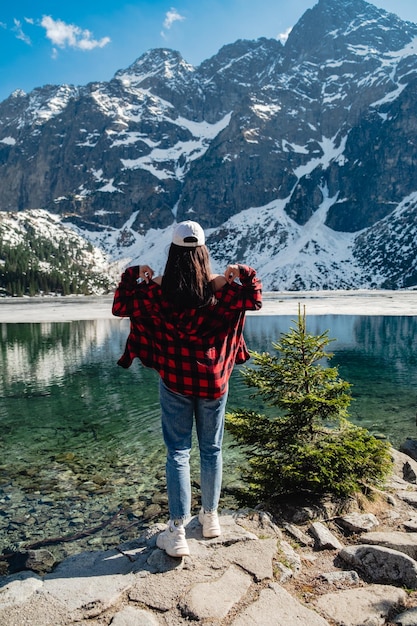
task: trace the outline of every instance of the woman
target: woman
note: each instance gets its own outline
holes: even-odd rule
[[[154,277],[154,271],[147,265],[129,267],[124,273],[115,294],[112,312],[115,316],[130,317],[131,325],[125,351],[118,364],[127,369],[136,356],[143,364],[156,370],[160,376],[160,397],[163,436],[167,450],[166,473],[170,517],[167,530],[158,535],[157,545],[171,556],[180,557],[189,555],[184,525],[191,514],[191,490],[189,462],[193,423],[195,418],[200,453],[201,507],[199,519],[204,537],[215,537],[221,534],[217,511],[221,488],[222,472],[222,445],[229,378],[235,363],[243,363],[250,357],[242,335],[246,310],[260,309],[262,305],[262,286],[253,269],[244,265],[230,264],[223,275],[212,275],[203,229],[197,222],[185,221],[175,226],[163,277]]]

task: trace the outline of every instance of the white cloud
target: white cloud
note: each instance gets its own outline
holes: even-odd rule
[[[14,19],[14,26],[12,29],[16,34],[16,38],[21,40],[25,43],[29,45],[32,43],[30,37],[26,35],[23,31],[22,26],[20,21],[16,19]]]
[[[292,27],[289,27],[284,33],[280,33],[277,37],[278,40],[282,42],[281,43],[285,44],[292,29]]]
[[[61,48],[69,47],[84,50],[91,50],[95,48],[101,48],[105,46],[111,41],[109,37],[104,37],[99,40],[94,39],[92,34],[89,30],[81,28],[75,25],[66,23],[61,20],[55,20],[50,16],[42,16],[41,25],[46,31],[46,36],[54,46]],[[56,48],[53,53],[56,55]]]
[[[163,25],[165,29],[169,30],[176,21],[182,21],[186,19],[186,18],[179,13],[175,8],[172,8],[168,11],[167,11]]]

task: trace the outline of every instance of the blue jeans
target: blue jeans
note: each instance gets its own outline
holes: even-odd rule
[[[184,520],[190,516],[191,508],[191,490],[189,461],[192,442],[192,433],[194,417],[199,445],[200,463],[201,505],[207,512],[216,511],[220,497],[222,477],[222,447],[225,411],[228,392],[216,399],[201,398],[183,395],[172,391],[160,379],[160,401],[162,417],[162,428],[164,440],[167,450],[166,473],[170,518]]]

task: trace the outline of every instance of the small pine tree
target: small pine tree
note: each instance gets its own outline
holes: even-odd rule
[[[255,367],[242,369],[246,385],[257,390],[251,397],[260,397],[271,407],[277,407],[276,415],[269,417],[247,409],[239,409],[227,414],[226,426],[243,449],[247,464],[242,475],[247,481],[247,488],[242,492],[243,500],[250,503],[271,502],[276,496],[305,492],[320,494],[332,493],[338,496],[346,496],[361,491],[366,492],[367,485],[378,483],[385,478],[391,467],[389,445],[373,437],[366,429],[358,427],[349,422],[347,409],[351,401],[350,384],[340,379],[337,368],[326,367],[319,362],[332,357],[325,350],[330,341],[328,331],[316,337],[306,331],[306,314],[299,311],[297,325],[281,336],[281,342],[272,344],[279,356],[263,353],[252,352]]]

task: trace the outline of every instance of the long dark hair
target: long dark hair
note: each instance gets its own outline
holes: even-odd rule
[[[194,247],[184,247],[171,243],[161,285],[163,297],[177,308],[195,308],[215,303],[215,299],[211,285],[211,271],[209,253],[205,245]]]

